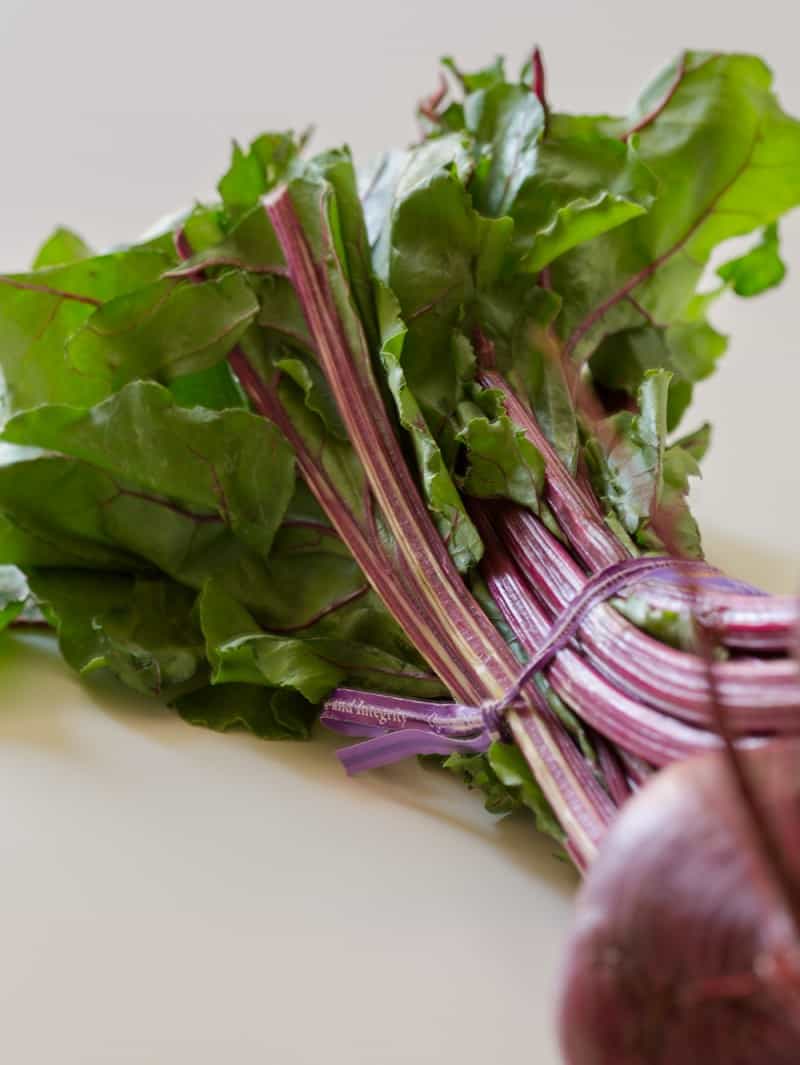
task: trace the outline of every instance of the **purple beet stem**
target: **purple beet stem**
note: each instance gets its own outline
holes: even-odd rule
[[[573,651],[566,648],[602,590],[603,595],[613,595],[618,587],[671,560],[631,560],[618,566],[615,575],[607,574],[603,587],[597,579],[573,602],[554,626],[549,624],[543,611],[534,604],[522,576],[503,552],[485,511],[476,504],[472,513],[487,548],[482,572],[505,618],[532,657],[502,702],[503,707],[513,702],[524,683],[554,660],[547,676],[558,695],[578,710],[584,721],[608,739],[656,765],[719,746],[715,735],[682,724],[619,693]],[[363,744],[343,750],[340,757],[350,773],[375,768],[414,754],[449,753],[458,750],[486,750],[496,735],[487,710],[497,712],[498,707],[481,709],[339,689],[327,702],[320,721],[328,727],[346,735],[374,737]],[[409,731],[408,735],[389,740],[386,735]],[[436,750],[430,746],[437,739]]]
[[[696,726],[709,727],[712,721],[703,663],[694,655],[674,649],[642,632],[607,605],[601,605],[586,618],[579,641],[588,661],[618,689],[645,703]],[[739,734],[773,732],[800,733],[800,672],[793,659],[762,659],[748,658],[718,663],[715,668],[719,697],[733,729]],[[508,552],[514,557],[528,584],[529,593],[539,600],[549,620],[558,615],[588,580],[570,555],[533,514],[514,507],[496,506],[493,510],[493,522]]]
[[[482,385],[502,391],[509,417],[522,429],[544,457],[547,477],[545,495],[572,548],[591,573],[596,573],[628,557],[626,549],[605,523],[596,501],[568,471],[531,413],[512,390],[502,374],[492,369],[482,369],[479,376]],[[732,647],[759,651],[782,650],[792,646],[798,622],[797,602],[793,596],[770,596],[740,582],[716,575],[711,580],[701,582],[697,615],[712,628],[722,642]],[[689,604],[684,590],[663,588],[654,593],[647,589],[647,597],[654,607],[687,612]]]
[[[349,335],[341,321],[331,287],[346,285],[332,248],[321,263],[314,260],[288,190],[284,186],[270,196],[265,204],[288,267],[289,275],[315,345],[318,361],[327,379],[373,497],[393,535],[399,556],[396,587],[386,605],[409,597],[458,649],[452,671],[463,671],[466,683],[460,688],[449,685],[456,696],[470,701],[496,697],[514,682],[517,670],[514,658],[497,631],[464,586],[412,480],[372,371],[370,352],[357,328]],[[528,692],[526,708],[508,713],[510,728],[582,864],[591,860],[615,809],[561,724],[546,708],[537,707],[535,687]]]

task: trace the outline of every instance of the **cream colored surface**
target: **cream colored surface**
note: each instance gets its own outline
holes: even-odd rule
[[[334,742],[282,747],[193,730],[156,706],[108,686],[82,686],[41,641],[0,642],[0,943],[0,1057],[17,1065],[322,1065],[395,1065],[523,1061],[556,1065],[549,1013],[557,964],[569,917],[574,878],[523,819],[495,822],[453,782],[409,765],[350,783],[333,759]],[[22,266],[52,223],[71,223],[100,247],[130,237],[164,212],[209,189],[225,164],[228,136],[315,121],[320,145],[348,138],[360,156],[413,134],[409,103],[433,86],[436,55],[450,51],[468,65],[501,50],[518,58],[534,38],[546,47],[554,101],[563,107],[621,109],[652,70],[684,45],[756,49],[772,60],[786,105],[800,113],[800,77],[796,63],[797,17],[785,0],[763,0],[757,5],[569,2],[547,5],[495,0],[490,5],[342,0],[325,5],[228,2],[215,6],[148,0],[122,5],[4,0],[0,4],[0,87],[4,104],[0,207],[0,267]],[[719,379],[702,388],[695,412],[719,423],[716,443],[696,498],[711,557],[776,590],[796,587],[799,510],[795,443],[800,366],[796,308],[800,299],[800,215],[785,227],[786,255],[796,269],[782,291],[720,310],[716,323],[736,336]]]

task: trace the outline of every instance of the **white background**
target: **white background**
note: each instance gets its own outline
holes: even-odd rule
[[[0,644],[0,937],[0,1056],[16,1065],[151,1063],[175,1065],[358,1065],[525,1060],[551,1065],[557,1061],[549,1025],[552,992],[574,881],[523,820],[494,821],[453,783],[410,766],[349,783],[332,758],[333,743],[282,747],[194,731],[150,704],[104,686],[82,687],[45,648],[6,641]],[[772,63],[785,107],[800,114],[797,19],[786,0],[643,3],[417,0],[315,3],[80,2],[50,3],[0,0],[0,269],[22,268],[54,223],[72,224],[99,248],[134,236],[162,214],[208,192],[226,165],[230,136],[246,139],[264,129],[317,125],[317,146],[349,141],[359,158],[413,136],[413,103],[434,86],[437,56],[451,52],[467,68],[503,51],[517,64],[535,40],[544,46],[557,108],[621,111],[650,74],[684,46],[758,51]],[[735,337],[720,376],[700,390],[695,414],[717,422],[716,443],[694,498],[712,559],[773,589],[793,590],[797,576],[796,400],[800,378],[796,309],[800,295],[800,215],[784,226],[786,256],[794,269],[781,292],[719,308],[715,324]]]

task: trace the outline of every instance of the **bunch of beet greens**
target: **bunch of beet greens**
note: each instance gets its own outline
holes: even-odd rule
[[[222,730],[239,725],[267,738],[307,737],[321,709],[329,727],[369,739],[342,754],[352,771],[413,754],[429,754],[486,794],[487,808],[501,814],[524,804],[587,870],[620,806],[641,789],[617,821],[590,880],[565,990],[564,1047],[572,1063],[716,1061],[709,1032],[724,1033],[727,1009],[750,1025],[725,1062],[798,1062],[796,951],[800,854],[800,756],[791,742],[768,742],[800,732],[800,673],[792,657],[795,601],[765,595],[706,566],[685,496],[710,439],[707,425],[675,437],[696,383],[713,372],[726,343],[706,317],[716,298],[755,295],[783,280],[776,221],[800,201],[800,124],[779,108],[765,64],[750,56],[687,52],[655,79],[626,117],[560,114],[548,105],[539,53],[515,82],[499,63],[469,75],[447,60],[448,80],[419,110],[423,139],[357,172],[347,149],[304,157],[302,137],[268,133],[234,154],[214,204],[197,206],[142,243],[97,256],[72,232],[60,229],[43,245],[31,272],[0,276],[0,359],[5,381],[4,465],[0,466],[0,560],[5,567],[1,622],[54,626],[66,661],[83,673],[106,668],[135,689],[163,696],[189,721]],[[693,958],[663,967],[658,939],[705,929],[734,892],[739,901],[724,943],[708,942],[702,979],[684,979]],[[720,888],[703,883],[697,912],[676,911],[676,873],[699,878],[723,862]],[[755,244],[699,290],[712,251],[728,238],[755,232]],[[725,745],[729,756],[691,761],[645,785],[656,767]],[[613,927],[602,900],[617,898]],[[636,927],[635,958],[625,952]]]

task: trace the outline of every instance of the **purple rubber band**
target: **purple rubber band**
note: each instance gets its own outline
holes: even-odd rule
[[[490,740],[486,731],[471,739],[454,739],[423,730],[403,729],[393,732],[389,732],[339,750],[337,754],[343,766],[350,775],[385,766],[413,756],[434,754],[445,755],[456,753],[484,753],[488,748]]]
[[[683,568],[707,567],[707,563],[680,560],[664,557],[644,557],[615,563],[588,579],[579,593],[570,602],[553,624],[544,642],[537,653],[528,661],[515,682],[499,700],[488,704],[483,708],[493,712],[506,710],[518,700],[524,686],[551,661],[553,657],[569,643],[590,611],[629,585],[658,572]]]
[[[500,699],[476,708],[455,704],[434,703],[339,688],[326,703],[320,720],[327,727],[344,735],[368,737],[365,742],[339,750],[338,756],[349,774],[375,769],[414,755],[427,754],[484,753],[495,739],[508,738],[504,722],[506,712],[518,701],[523,689],[574,637],[589,611],[626,587],[647,577],[672,575],[681,569],[708,568],[706,563],[662,557],[646,557],[618,562],[590,578],[553,624],[540,649],[525,665],[514,683]]]
[[[480,752],[487,750],[490,741],[483,714],[480,709],[449,703],[437,703],[341,688],[336,690],[327,701],[320,719],[326,727],[343,735],[367,737],[366,742],[341,749],[337,754],[350,775],[392,763],[416,754],[446,754],[463,751]]]
[[[479,709],[458,704],[431,702],[345,688],[341,688],[334,691],[325,704],[320,720],[332,730],[351,735],[382,735],[389,731],[408,730],[420,730],[454,738],[470,738],[481,731],[484,725],[483,715]]]

